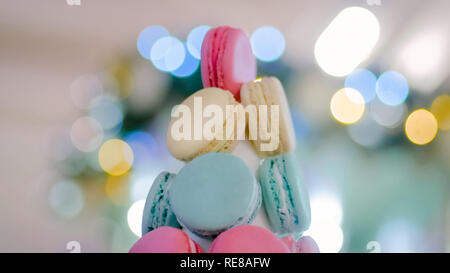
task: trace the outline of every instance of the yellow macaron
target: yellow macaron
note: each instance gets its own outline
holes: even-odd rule
[[[241,88],[241,103],[246,107],[249,105],[255,105],[257,108],[259,118],[261,118],[261,112],[258,106],[265,105],[269,108],[267,119],[267,128],[277,127],[276,128],[275,132],[278,132],[278,142],[271,139],[270,142],[276,143],[272,149],[265,150],[261,148],[270,141],[262,139],[260,134],[256,139],[249,139],[255,151],[259,156],[265,157],[278,155],[294,151],[296,146],[296,138],[289,107],[283,86],[277,78],[273,77],[264,77],[253,81],[245,83]],[[278,111],[277,120],[272,120],[272,116],[270,112],[275,110],[270,106],[278,106]],[[259,129],[261,133],[261,123],[258,121]]]
[[[183,161],[189,161],[200,155],[213,152],[232,152],[237,143],[236,130],[236,125],[243,119],[242,115],[231,113],[231,114],[226,111],[227,106],[232,106],[239,105],[231,93],[223,89],[211,87],[199,90],[187,98],[179,105],[175,106],[172,110],[172,117],[167,131],[166,141],[169,152],[176,158]],[[208,136],[206,132],[212,132]]]

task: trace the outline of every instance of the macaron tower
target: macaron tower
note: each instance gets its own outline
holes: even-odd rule
[[[287,99],[281,82],[275,77],[256,78],[257,73],[256,62],[248,37],[243,30],[225,26],[209,29],[204,39],[201,51],[201,72],[204,89],[195,92],[172,110],[172,119],[169,124],[166,141],[170,153],[177,159],[186,163],[178,173],[162,172],[153,182],[147,197],[142,220],[142,238],[135,243],[129,252],[176,252],[195,253],[204,252],[219,253],[248,252],[311,253],[320,251],[313,239],[302,234],[309,226],[311,220],[309,198],[298,163],[294,155],[296,140]],[[268,128],[277,128],[276,141],[269,144],[265,138],[248,139],[250,122],[245,120],[246,114],[225,111],[229,106],[250,109],[253,105],[257,116],[265,107],[274,107],[267,119]],[[212,113],[222,112],[221,120],[215,121],[200,119],[195,116],[199,100],[203,109],[215,109],[206,115],[212,118]],[[215,125],[214,133],[204,136],[204,127]],[[184,122],[179,120],[184,113]],[[181,125],[192,125],[187,129]],[[207,110],[200,110],[204,116]],[[241,129],[238,124],[245,124]],[[265,146],[272,149],[261,149]]]

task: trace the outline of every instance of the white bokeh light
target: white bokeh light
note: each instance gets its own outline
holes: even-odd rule
[[[141,200],[134,202],[130,207],[127,214],[127,219],[128,225],[130,229],[136,236],[141,237],[142,235],[142,220],[143,212],[145,204],[145,200]]]
[[[314,214],[313,216],[313,220],[309,229],[303,234],[312,237],[316,242],[319,247],[321,253],[336,253],[340,251],[342,247],[344,238],[343,232],[340,226],[336,222],[329,220],[319,220],[321,219],[314,220]]]
[[[380,28],[378,20],[372,12],[364,8],[358,7],[350,7],[341,11],[321,34],[316,42],[314,51],[316,60],[319,65],[327,74],[338,77],[344,76],[349,74],[363,61],[367,58],[375,46],[379,38]]]
[[[322,193],[311,196],[311,213],[315,219],[325,220],[329,220],[340,224],[342,220],[342,207],[340,202],[334,195]]]
[[[342,230],[340,226],[343,216],[343,211],[341,203],[335,194],[320,192],[311,196],[311,210],[312,220],[310,228],[303,235],[311,236],[319,246],[320,252],[333,253],[339,252],[342,247],[344,238]]]
[[[444,31],[437,28],[435,29],[426,29],[428,30],[419,31],[406,40],[399,49],[396,57],[397,66],[405,75],[409,80],[411,85],[419,91],[426,93],[430,93],[436,89],[442,82],[448,74],[448,61],[449,55],[447,50],[448,46],[447,36]]]
[[[95,119],[90,117],[81,117],[74,122],[71,128],[70,133],[70,137],[72,142],[75,147],[81,151],[85,152],[89,152],[93,151],[99,147],[103,140],[104,136],[104,132],[102,127],[99,122]]]

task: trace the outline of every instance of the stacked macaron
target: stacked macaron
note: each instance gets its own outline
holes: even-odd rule
[[[142,220],[142,238],[131,248],[130,252],[177,252],[196,253],[208,250],[213,253],[224,252],[280,252],[284,253],[319,252],[318,248],[313,239],[306,236],[301,237],[302,233],[309,228],[311,218],[308,193],[304,185],[298,163],[293,153],[296,145],[294,130],[287,100],[282,84],[275,76],[256,79],[256,63],[247,35],[242,30],[225,26],[210,29],[204,39],[201,51],[201,64],[202,80],[205,88],[192,94],[173,110],[166,140],[169,152],[176,158],[187,163],[177,174],[162,172],[154,181],[148,194]],[[255,104],[256,112],[260,111],[258,106],[278,106],[278,119],[267,118],[268,128],[278,126],[279,137],[272,149],[260,149],[265,145],[274,145],[261,138],[250,139],[254,157],[258,162],[258,169],[250,169],[247,158],[239,157],[239,138],[229,137],[248,133],[248,129],[237,126],[246,116],[225,111],[229,105],[246,107]],[[214,134],[207,137],[198,137],[196,129],[212,125],[210,120],[199,120],[194,116],[199,98],[203,107],[213,106],[225,113],[220,123],[215,122]],[[186,120],[194,130],[180,129],[180,121],[173,113],[183,108],[191,110]]]

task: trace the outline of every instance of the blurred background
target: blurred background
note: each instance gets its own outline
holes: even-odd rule
[[[243,28],[251,39],[253,51],[258,60],[258,76],[275,75],[283,82],[289,99],[297,137],[297,154],[311,198],[312,226],[307,233],[316,239],[322,252],[450,252],[450,50],[450,34],[449,1],[387,0],[298,1],[238,0],[151,1],[87,0],[3,0],[0,9],[0,151],[0,218],[0,252],[126,252],[139,237],[143,201],[154,178],[161,170],[177,172],[184,164],[168,155],[165,139],[171,108],[202,86],[199,68],[199,52],[204,34],[211,27],[226,25]]]

